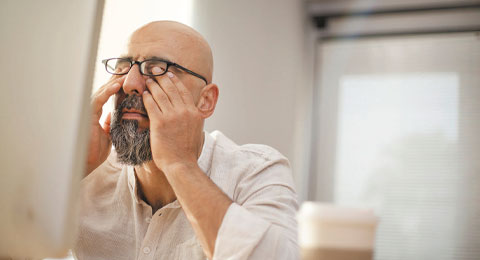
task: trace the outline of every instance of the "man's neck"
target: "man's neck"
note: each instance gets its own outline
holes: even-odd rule
[[[135,174],[137,181],[137,188],[138,192],[137,196],[143,200],[152,207],[152,213],[156,212],[157,210],[170,203],[176,200],[176,196],[174,191],[168,181],[164,173],[157,167],[153,161],[151,161],[138,166],[134,166]],[[200,148],[197,154],[197,158],[199,157],[203,148],[205,136],[202,136]]]
[[[172,188],[168,182],[165,175],[161,170],[157,168],[153,161],[152,161],[139,166],[135,167],[135,173],[137,180],[138,185],[137,188],[138,194],[136,195],[143,200],[152,207],[152,213],[164,206],[176,200],[175,194]]]

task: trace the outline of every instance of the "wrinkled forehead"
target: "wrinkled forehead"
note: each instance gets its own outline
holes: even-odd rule
[[[136,60],[141,60],[156,57],[163,58],[170,61],[175,62],[183,66],[195,68],[197,67],[196,60],[196,49],[192,37],[187,34],[173,30],[158,28],[155,30],[142,30],[134,32],[130,38],[127,45],[127,51],[126,55]]]

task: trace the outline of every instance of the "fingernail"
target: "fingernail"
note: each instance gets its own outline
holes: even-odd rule
[[[167,76],[170,78],[173,78],[174,76],[174,74],[170,72],[167,72]]]
[[[146,83],[150,84],[150,82],[151,84],[153,80],[150,78],[149,77],[146,81]]]
[[[120,84],[118,83],[114,83],[112,86],[115,88],[120,86]]]
[[[154,67],[152,70],[153,73],[155,74],[159,74],[163,71],[158,67]]]

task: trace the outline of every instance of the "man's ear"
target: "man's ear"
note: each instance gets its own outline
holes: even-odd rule
[[[212,83],[204,87],[200,94],[199,103],[198,101],[197,107],[198,109],[201,113],[203,118],[205,119],[211,116],[213,113],[215,109],[217,103],[219,92],[218,86],[216,84]]]

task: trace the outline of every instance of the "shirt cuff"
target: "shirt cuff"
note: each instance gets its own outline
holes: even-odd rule
[[[246,209],[236,203],[232,203],[229,207],[224,217],[216,238],[213,260],[226,259],[247,259],[259,242],[271,224],[259,217],[254,215]]]

